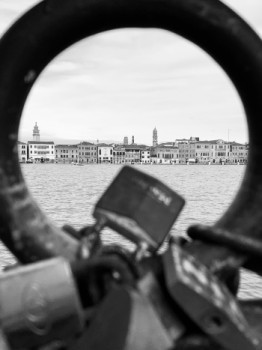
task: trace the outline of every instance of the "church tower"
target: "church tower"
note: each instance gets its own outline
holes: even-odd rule
[[[153,131],[153,147],[156,147],[158,144],[158,139],[156,126]]]
[[[36,122],[33,130],[33,141],[40,141],[40,132]]]

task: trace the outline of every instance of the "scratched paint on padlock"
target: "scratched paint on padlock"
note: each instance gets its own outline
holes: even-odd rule
[[[227,349],[234,350],[237,343],[239,350],[255,349],[258,341],[252,332],[236,302],[227,290],[216,277],[213,276],[206,267],[196,261],[194,257],[175,244],[172,244],[164,255],[165,276],[168,289],[175,301],[181,306],[191,319],[195,321],[203,331],[207,333]]]
[[[176,268],[180,267],[179,272],[181,279],[186,284],[199,293],[199,292],[205,296],[205,298],[209,300],[213,303],[219,308],[223,308],[224,311],[232,317],[233,316],[241,329],[243,328],[243,323],[246,327],[245,319],[237,306],[235,301],[224,286],[209,272],[207,268],[198,262],[190,255],[184,252],[179,248],[177,247],[172,250],[175,261]]]
[[[24,288],[22,300],[24,312],[25,321],[29,329],[33,332],[38,335],[43,335],[48,333],[50,329],[50,323],[48,319],[49,312],[48,307],[49,309],[48,297],[43,287],[35,283],[31,283]]]

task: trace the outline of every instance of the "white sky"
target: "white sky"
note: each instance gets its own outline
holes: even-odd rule
[[[53,140],[57,142],[63,142],[90,140],[113,140],[121,142],[124,136],[135,136],[135,142],[152,145],[152,129],[157,126],[159,142],[198,135],[202,140],[221,138],[225,140],[248,142],[245,117],[240,100],[231,83],[218,65],[196,46],[173,34],[155,29],[139,30],[135,28],[104,33],[84,40],[65,51],[50,64],[37,81],[26,103],[20,128],[20,140],[25,141],[32,139],[32,132],[35,121],[39,126],[42,140]],[[262,0],[226,0],[225,2],[235,10],[262,36]],[[1,35],[23,12],[39,1],[31,0],[0,0],[0,31]]]

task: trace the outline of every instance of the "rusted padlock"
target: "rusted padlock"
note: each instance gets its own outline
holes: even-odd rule
[[[173,299],[196,324],[207,334],[226,349],[233,350],[256,350],[259,344],[259,339],[250,328],[235,299],[229,292],[227,288],[203,265],[198,262],[193,256],[186,252],[176,244],[171,244],[163,256],[164,267],[166,284],[169,292]]]
[[[54,341],[59,341],[64,344],[71,340],[83,330],[84,324],[84,316],[80,300],[71,270],[70,264],[62,258],[56,258],[47,260],[41,262],[15,268],[4,273],[0,277],[0,302],[1,306],[0,319],[1,328],[6,336],[7,341],[12,349],[23,349],[36,348]]]
[[[154,309],[148,299],[133,289],[122,287],[113,290],[109,293],[98,308],[92,321],[84,333],[73,345],[74,350],[94,349],[98,350],[168,350],[172,349],[172,342],[168,334],[159,319]]]

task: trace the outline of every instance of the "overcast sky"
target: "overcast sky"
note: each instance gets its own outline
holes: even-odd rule
[[[152,130],[157,127],[159,142],[197,136],[201,139],[220,139],[243,142],[248,142],[245,117],[240,100],[231,83],[217,64],[195,45],[171,33],[155,29],[146,30],[128,29],[104,33],[88,38],[65,51],[50,64],[38,79],[28,98],[23,114],[20,130],[20,140],[25,141],[32,139],[32,132],[35,121],[39,126],[42,140],[49,140],[70,142],[88,140],[113,140],[121,142],[124,136],[135,137],[135,142],[152,145]],[[234,9],[262,36],[262,0],[228,0],[224,2]],[[34,0],[0,0],[0,30],[1,34],[24,12],[38,2]]]

